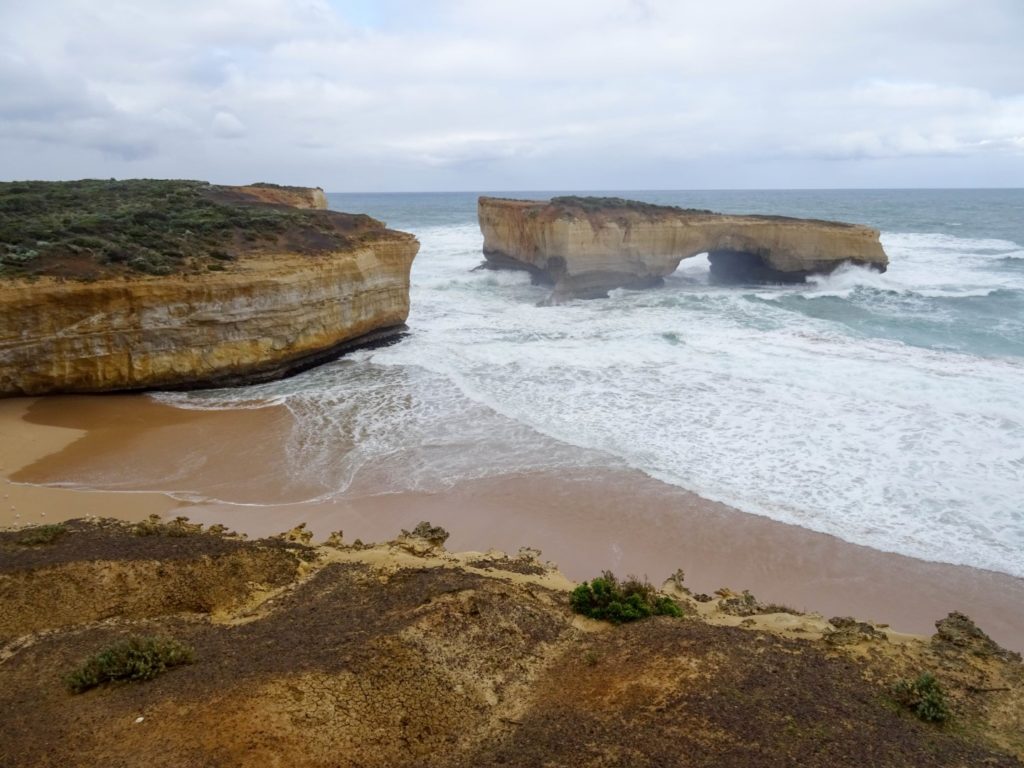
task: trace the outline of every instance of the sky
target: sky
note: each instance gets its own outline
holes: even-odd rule
[[[324,187],[327,191],[574,190],[1024,186],[1024,0],[364,0],[0,0],[0,179],[197,178],[226,184],[262,181]]]

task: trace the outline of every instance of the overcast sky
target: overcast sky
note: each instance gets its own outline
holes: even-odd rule
[[[0,178],[187,177],[234,184],[258,180],[321,186],[333,191],[753,188],[939,186],[1024,186],[1024,0],[306,0],[0,0]]]

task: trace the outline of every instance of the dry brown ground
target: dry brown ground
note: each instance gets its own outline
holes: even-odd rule
[[[655,618],[616,628],[574,616],[568,606],[568,581],[529,557],[507,558],[495,553],[454,555],[410,537],[376,547],[308,546],[302,530],[282,539],[249,542],[179,526],[139,537],[128,524],[71,522],[67,533],[50,544],[27,547],[16,542],[21,533],[0,531],[0,766],[24,766],[1019,766],[1024,750],[1024,678],[1020,661],[968,636],[930,642],[870,627],[849,637],[837,635],[821,617],[784,614],[729,615],[712,602],[690,604],[699,615],[687,619]],[[73,696],[62,679],[88,655],[129,634],[166,634],[193,644],[197,661],[144,683],[113,684]],[[891,701],[891,683],[932,670],[949,691],[955,718],[944,726],[922,723]]]

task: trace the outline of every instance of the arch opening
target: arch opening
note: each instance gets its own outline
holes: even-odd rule
[[[789,284],[806,282],[807,271],[784,272],[773,268],[766,263],[762,256],[756,253],[730,250],[714,250],[708,252],[711,282],[718,284],[781,283]]]

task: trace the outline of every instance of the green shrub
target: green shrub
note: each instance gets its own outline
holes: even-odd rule
[[[48,525],[34,526],[26,529],[16,541],[18,544],[26,546],[34,546],[52,544],[67,532],[66,527],[62,524],[50,524]]]
[[[149,680],[171,668],[194,662],[194,651],[192,647],[171,638],[133,636],[111,646],[89,658],[67,678],[67,684],[73,693],[80,693],[109,681],[132,681]]]
[[[897,702],[912,711],[921,721],[942,723],[950,718],[950,712],[944,692],[935,677],[929,673],[923,673],[915,680],[900,680],[893,687],[893,693]]]
[[[131,527],[133,533],[137,536],[157,536],[184,537],[202,532],[202,524],[190,523],[188,517],[180,516],[166,523],[159,514],[151,514],[147,519],[135,524]]]
[[[574,611],[594,619],[605,620],[616,624],[633,621],[655,615],[682,616],[682,611],[677,603],[667,596],[658,594],[650,583],[629,577],[621,583],[611,572],[606,571],[599,578],[580,584],[571,594],[570,603]]]

